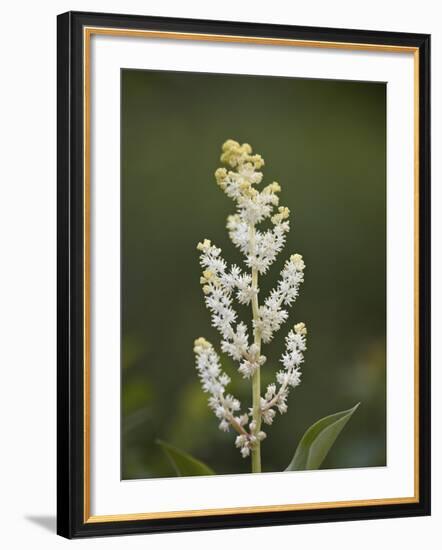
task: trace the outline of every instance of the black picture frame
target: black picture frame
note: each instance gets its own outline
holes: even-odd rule
[[[430,511],[430,35],[418,34],[200,20],[96,13],[69,12],[58,16],[57,61],[57,119],[58,238],[57,337],[58,346],[57,451],[58,457],[57,478],[57,533],[67,538],[259,526],[429,515]],[[416,502],[299,510],[134,520],[88,521],[85,494],[85,473],[84,404],[88,396],[84,381],[84,283],[84,199],[84,46],[83,33],[85,27],[111,27],[115,29],[135,29],[168,32],[195,33],[341,43],[397,46],[414,48],[419,61],[419,102],[418,107],[419,177],[418,230],[419,256],[418,260],[419,280],[418,293],[419,371],[418,378],[419,396],[418,419],[419,439],[418,498]]]

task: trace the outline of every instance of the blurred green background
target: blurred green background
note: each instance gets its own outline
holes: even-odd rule
[[[238,263],[243,259],[228,238],[225,228],[226,216],[233,211],[233,202],[218,189],[213,174],[218,165],[221,145],[228,138],[248,143],[265,158],[264,184],[276,180],[282,185],[281,204],[291,208],[291,228],[286,247],[270,270],[260,281],[262,300],[275,283],[285,260],[294,252],[302,253],[307,266],[300,296],[290,312],[290,319],[264,351],[268,360],[262,371],[263,387],[274,379],[286,334],[294,322],[304,321],[308,327],[308,344],[301,385],[290,393],[288,413],[276,418],[262,447],[263,471],[281,471],[287,466],[304,431],[318,418],[349,408],[360,401],[361,405],[328,455],[323,468],[381,466],[386,464],[386,85],[381,83],[133,70],[122,70],[122,92],[122,479],[175,476],[173,469],[155,441],[158,437],[196,456],[220,474],[250,472],[250,459],[242,459],[234,444],[234,434],[220,432],[197,378],[192,347],[195,337],[204,336],[219,348],[219,334],[212,328],[199,283],[200,271],[196,243],[206,237],[222,248],[226,261]],[[246,406],[250,406],[251,383],[237,374],[231,359],[223,358],[224,368],[233,379],[229,388]],[[251,320],[249,307],[237,306],[242,318]]]

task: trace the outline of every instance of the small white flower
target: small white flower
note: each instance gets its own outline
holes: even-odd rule
[[[259,367],[259,364],[256,362],[252,362],[247,360],[243,360],[245,361],[242,361],[238,370],[243,376],[245,378],[250,378],[255,372]]]
[[[276,391],[276,386],[274,383],[267,385],[267,390],[265,395],[265,399],[268,401],[275,395]]]
[[[263,410],[262,413],[262,418],[265,424],[271,425],[276,414],[274,410],[270,408],[271,409]]]
[[[245,435],[240,435],[236,437],[235,443],[236,447],[240,448],[247,444],[247,436]]]
[[[246,425],[248,421],[249,417],[246,413],[240,416],[241,417],[236,418],[236,421],[242,426]]]
[[[219,427],[219,428],[221,431],[228,432],[229,430],[229,422],[224,419],[220,422]]]
[[[245,458],[249,456],[250,454],[250,447],[248,446],[243,446],[240,451],[243,458]]]

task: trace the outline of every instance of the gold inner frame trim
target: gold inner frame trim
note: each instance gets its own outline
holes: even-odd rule
[[[84,388],[84,424],[83,428],[84,440],[84,523],[94,523],[223,515],[306,510],[419,503],[419,311],[419,51],[418,47],[356,43],[253,37],[234,35],[170,32],[98,27],[83,27],[83,47],[84,87],[83,91],[84,109],[84,246]],[[187,40],[232,43],[244,43],[260,45],[352,50],[361,51],[399,53],[412,53],[414,64],[414,495],[409,497],[361,500],[241,507],[107,515],[96,516],[91,514],[90,429],[91,420],[90,361],[91,330],[90,321],[90,184],[90,116],[91,100],[90,83],[91,77],[90,50],[91,36],[100,35],[162,39]]]

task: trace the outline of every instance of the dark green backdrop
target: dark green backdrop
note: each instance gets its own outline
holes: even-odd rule
[[[209,464],[218,473],[250,472],[250,460],[241,458],[233,443],[234,435],[220,432],[197,379],[192,348],[195,337],[204,336],[218,346],[219,339],[205,307],[199,281],[197,242],[206,236],[221,247],[227,261],[241,262],[241,256],[229,241],[225,228],[226,216],[233,211],[233,203],[219,190],[212,175],[219,164],[220,147],[227,138],[250,143],[266,160],[264,183],[276,180],[282,185],[281,204],[290,206],[292,227],[286,247],[262,281],[262,297],[275,283],[285,259],[294,251],[303,254],[306,263],[305,282],[288,322],[264,352],[269,359],[262,372],[263,386],[273,380],[285,335],[293,322],[304,321],[308,327],[308,344],[301,385],[290,393],[288,414],[277,417],[262,447],[263,471],[276,471],[285,469],[305,429],[318,418],[362,403],[323,465],[328,468],[384,465],[386,460],[386,376],[385,367],[386,307],[386,85],[373,83],[266,77],[122,70],[122,104],[122,478],[127,479],[175,475],[155,441],[158,437],[187,451]],[[232,391],[245,403],[250,403],[250,382],[242,379],[228,360],[223,362],[233,381]],[[249,309],[239,305],[244,316],[250,316]]]

